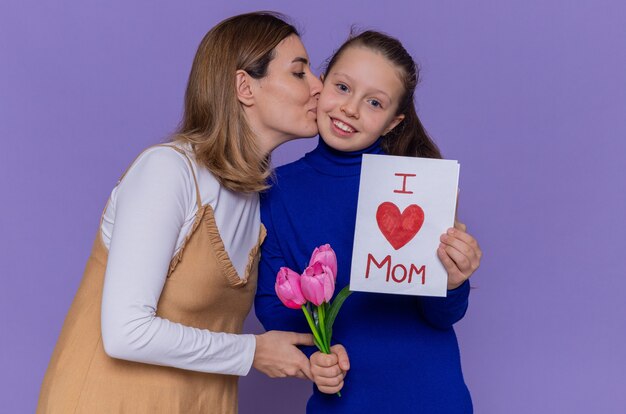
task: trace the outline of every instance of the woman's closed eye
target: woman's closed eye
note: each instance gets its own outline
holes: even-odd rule
[[[298,78],[301,79],[302,79],[306,76],[306,72],[294,72],[293,75]]]

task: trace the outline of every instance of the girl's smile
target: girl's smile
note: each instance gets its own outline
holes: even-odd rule
[[[358,131],[351,125],[346,122],[333,118],[329,118],[335,133],[341,136],[345,136],[347,137]]]

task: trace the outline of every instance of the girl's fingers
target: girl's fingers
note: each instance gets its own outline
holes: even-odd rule
[[[447,229],[445,234],[449,236],[457,238],[469,245],[473,247],[478,247],[478,244],[475,238],[465,231],[455,226],[456,227]]]
[[[328,394],[335,394],[340,391],[343,387],[344,384],[343,381],[336,386],[323,386],[317,385],[318,389],[323,393]]]
[[[320,377],[325,378],[334,378],[344,374],[338,365],[334,365],[336,366],[325,368],[327,367],[320,367],[312,366],[312,372],[315,377],[316,378]]]
[[[330,378],[322,377],[315,377],[315,382],[318,386],[327,386],[332,387],[337,386],[341,383],[342,383],[345,377],[343,374],[342,374],[335,377]]]
[[[476,270],[479,266],[482,253],[475,239],[465,233],[461,234],[458,231],[451,234],[447,233],[441,236],[440,240],[446,250],[450,255],[452,259],[456,261],[459,268],[466,271],[471,269],[471,271]],[[468,263],[464,264],[467,258]]]
[[[458,268],[455,262],[451,259],[444,246],[440,246],[437,251],[438,256],[442,263],[448,274],[452,276],[462,273]]]
[[[457,266],[457,265],[448,254],[445,249],[442,245],[437,251],[438,255],[448,274],[448,281],[447,286],[448,290],[457,288],[459,286],[466,280],[468,279],[469,275],[466,276]]]
[[[337,355],[338,363],[339,367],[344,371],[346,371],[350,369],[349,357],[345,348],[341,344],[337,344],[330,347],[333,354]]]
[[[454,228],[455,228],[462,231],[462,232],[466,232],[467,230],[467,226],[463,223],[455,219],[454,224]]]
[[[463,251],[458,250],[455,246],[447,246],[443,245],[446,252],[456,265],[456,266],[462,273],[466,275],[469,273],[473,272],[473,262],[467,254]]]
[[[338,364],[338,360],[337,355],[333,354],[334,353],[329,354],[325,354],[321,352],[317,351],[312,355],[310,359],[312,364],[319,367],[326,368],[334,366]]]
[[[454,274],[455,268],[467,279],[479,266],[480,261],[475,254],[469,254],[469,257],[466,253],[459,250],[454,246],[443,244],[440,247],[444,250],[450,260],[454,262],[455,267],[447,266],[446,267],[450,274]]]
[[[476,255],[474,249],[468,244],[456,237],[446,234],[441,236],[440,240],[448,252],[450,253],[454,250],[465,256],[469,259]],[[452,258],[455,259],[454,255]]]

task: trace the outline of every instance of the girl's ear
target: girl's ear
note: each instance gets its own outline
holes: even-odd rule
[[[400,114],[393,118],[385,129],[383,135],[387,134],[392,130],[405,118],[405,114]]]
[[[235,78],[236,86],[236,92],[238,100],[245,106],[252,106],[254,103],[254,96],[251,83],[252,79],[246,71],[242,70],[237,70]]]

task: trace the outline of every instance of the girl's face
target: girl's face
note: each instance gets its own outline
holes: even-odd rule
[[[398,71],[384,56],[366,47],[354,46],[345,50],[330,71],[324,81],[324,86],[318,103],[317,120],[320,135],[329,146],[337,150],[349,152],[361,150],[371,145],[381,136],[392,130],[405,116],[395,114],[404,90]]]
[[[260,79],[250,79],[250,86],[254,95],[254,104],[246,108],[246,113],[251,126],[258,138],[260,147],[268,153],[276,147],[284,142],[294,138],[315,136],[318,131],[316,120],[317,104],[322,85],[321,81],[311,72],[307,53],[299,37],[292,34],[277,45],[274,51],[274,57],[269,63],[266,76]]]

